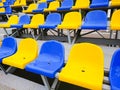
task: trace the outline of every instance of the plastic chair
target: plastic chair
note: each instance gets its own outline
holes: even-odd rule
[[[112,57],[110,68],[109,77],[110,82],[111,90],[120,90],[120,59],[119,61],[120,55],[120,49],[119,49],[115,51]]]
[[[61,6],[60,5],[59,1],[52,1],[54,2],[50,2],[49,7],[44,9],[45,12],[52,11],[57,11],[57,8]]]
[[[72,6],[71,10],[74,10],[84,8],[89,8],[90,1],[88,0],[84,0],[84,2],[81,0],[76,0],[75,4],[76,5]]]
[[[60,71],[64,64],[64,60],[65,54],[64,47],[61,43],[54,40],[50,40],[52,41],[48,41],[42,44],[42,45],[38,58],[26,66],[25,70],[38,74],[40,74],[44,84],[47,90],[51,90],[50,87],[49,83],[46,77],[46,76],[50,78],[55,78],[55,74]],[[55,87],[53,87],[54,86],[56,86],[55,83],[57,84],[56,82],[59,80],[57,79],[56,78],[53,82],[52,88],[54,90],[55,90]]]
[[[76,85],[82,87],[86,88],[90,90],[102,90],[102,86],[104,74],[104,55],[102,49],[97,45],[89,43],[81,43],[77,44],[74,44],[71,49],[70,52],[68,59],[68,61],[66,65],[61,71],[58,76],[58,79],[61,81]],[[91,78],[92,77],[94,78]]]
[[[92,2],[90,6],[90,8],[95,8],[104,7],[108,7],[109,5],[109,0],[92,0]]]
[[[120,21],[119,23],[120,17],[119,19],[120,15],[120,9],[115,11],[114,11],[111,18],[110,23],[110,29],[113,30],[120,30]]]
[[[10,15],[9,21],[8,19],[7,23],[0,24],[0,28],[11,28],[9,27],[13,24],[17,24],[18,22],[18,16],[16,15],[12,15],[11,17]]]
[[[42,14],[37,14],[33,16],[31,20],[30,24],[24,24],[23,28],[38,28],[40,24],[41,25],[44,24],[44,15]]]
[[[73,4],[73,0],[65,0],[61,3],[61,7],[57,8],[57,10],[70,10],[72,8]]]
[[[12,23],[11,28],[23,28],[24,23],[25,24],[29,24],[30,22],[30,15],[29,17],[26,13],[25,15],[20,16],[18,24],[13,24]]]
[[[120,0],[111,0],[111,6],[120,6]]]
[[[63,29],[63,30],[67,29],[68,31],[68,42],[71,43],[70,34],[70,30],[75,30],[79,29],[80,25],[81,27],[82,20],[81,13],[77,12],[67,12],[69,13],[65,14],[64,18],[62,22],[62,23],[57,26],[58,29]]]
[[[32,4],[29,5],[27,9],[28,10],[23,10],[23,13],[32,13],[33,10],[37,9],[37,4],[32,3]]]
[[[65,14],[64,18],[61,24],[60,25],[59,24],[57,28],[60,29],[77,29],[81,26],[82,20],[81,13],[77,12],[67,12],[69,13]]]
[[[33,12],[37,13],[45,11],[44,10],[44,8],[47,8],[47,3],[40,3],[39,5],[38,3],[38,8],[37,9],[32,11]]]
[[[13,5],[10,6],[12,7],[19,7],[26,6],[26,0],[16,0]]]
[[[49,13],[44,24],[39,26],[39,28],[44,28],[53,29],[57,27],[57,25],[61,23],[61,15],[58,13],[51,13],[50,15]]]
[[[3,58],[5,58],[12,55],[16,52],[17,48],[17,44],[16,40],[12,37],[7,37],[3,39],[2,44],[0,48],[0,63],[2,63]],[[4,71],[5,74],[6,72],[2,65],[0,64],[1,69]]]
[[[27,39],[22,39],[20,42],[19,46],[18,47],[18,51],[13,55],[9,57],[3,59],[2,63],[7,65],[11,65],[10,66],[22,69],[24,69],[26,65],[33,61],[34,60],[35,60],[38,55],[38,47],[37,43],[34,39],[30,38],[25,38]]]
[[[85,17],[85,18],[81,27],[81,29],[93,29],[102,30],[106,30],[107,28],[107,16],[105,11],[99,10],[96,10],[88,12],[86,16]]]
[[[24,24],[23,28],[25,28],[29,29],[32,33],[31,34],[34,39],[37,39],[37,36],[36,38],[33,32],[33,29],[38,29],[39,27],[39,25],[43,25],[44,23],[44,15],[42,14],[37,14],[33,16],[31,20],[30,24]]]
[[[65,55],[64,46],[62,44],[56,41],[52,40],[46,42],[42,45],[38,58],[26,66],[25,70],[38,74],[42,74],[43,75],[51,78],[55,78],[55,74],[63,67],[64,63],[64,53]]]

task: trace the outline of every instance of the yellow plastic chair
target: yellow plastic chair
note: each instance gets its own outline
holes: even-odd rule
[[[56,28],[60,29],[64,29],[63,30],[67,29],[68,31],[68,42],[71,43],[70,34],[69,30],[76,30],[80,28],[78,27],[80,27],[82,23],[82,19],[81,14],[80,12],[67,12],[69,13],[65,14],[64,18],[61,24],[57,26],[59,27]]]
[[[94,44],[88,43],[81,43],[77,44],[74,44],[71,49],[68,59],[68,61],[66,65],[62,70],[58,76],[58,79],[61,81],[65,82],[79,86],[86,88],[90,90],[102,90],[102,86],[104,74],[104,57],[102,49],[98,46]]]
[[[47,0],[38,0],[38,4],[39,3],[47,2]]]
[[[18,21],[19,19],[17,15],[12,15],[9,19],[7,23],[4,23],[0,24],[0,28],[11,28],[9,27],[13,24],[18,24]]]
[[[32,13],[32,11],[37,9],[37,4],[33,3],[29,5],[27,9],[28,10],[23,10],[23,13]]]
[[[120,9],[115,11],[114,11],[111,18],[110,25],[110,29],[113,30],[120,30]]]
[[[38,28],[38,26],[44,24],[44,15],[42,14],[37,14],[33,16],[31,20],[30,24],[24,24],[23,28]]]
[[[10,6],[13,7],[19,7],[26,6],[26,0],[16,0],[14,4]]]
[[[88,0],[83,0],[85,1],[80,0],[76,0],[75,5],[74,7],[73,5],[71,9],[74,10],[84,8],[89,8],[90,1]]]
[[[25,38],[27,39],[22,39],[20,42],[19,46],[18,47],[18,51],[13,55],[9,57],[3,59],[2,63],[7,64],[5,65],[10,65],[10,66],[22,69],[24,69],[26,65],[34,60],[35,60],[38,55],[38,46],[37,41],[31,38]]]
[[[61,6],[60,5],[59,1],[54,1],[50,3],[48,8],[45,8],[44,10],[45,12],[50,11],[57,11],[57,8]]]
[[[24,23],[23,28],[26,28],[32,32],[31,34],[34,39],[37,39],[39,37],[35,37],[34,32],[33,34],[33,29],[38,29],[39,25],[43,25],[45,21],[44,20],[44,15],[42,14],[37,14],[33,16],[31,20],[30,24],[25,24]]]
[[[111,6],[120,6],[120,0],[111,0]]]

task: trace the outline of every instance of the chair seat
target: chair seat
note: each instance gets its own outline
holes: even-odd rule
[[[86,24],[88,23],[84,24],[81,26],[81,29],[101,29],[99,30],[103,29],[106,30],[107,29],[107,25],[105,24],[101,25],[103,24],[97,24],[99,25],[95,24]]]
[[[25,25],[22,27],[27,28],[38,28],[38,25],[32,24],[27,24],[29,25]]]
[[[90,65],[84,64],[83,65],[79,63],[79,68],[78,65],[73,66],[75,67],[68,66],[70,67],[63,68],[59,76],[59,80],[61,81],[70,83],[76,85],[84,87],[89,87],[89,89],[94,90],[100,90],[99,87],[100,89],[102,85],[101,84],[101,83],[103,79],[103,77],[101,77],[101,75],[103,71],[102,68],[100,71],[100,69],[96,67],[97,68],[92,67],[94,68],[90,67],[85,67]]]
[[[22,28],[24,26],[21,24],[17,24],[15,25],[11,25],[11,28]]]
[[[36,60],[31,63],[27,65],[25,69],[28,71],[38,74],[42,74],[43,75],[51,78],[55,78],[55,75],[58,70],[59,72],[60,67],[61,69],[61,65],[60,62],[61,64],[60,60],[61,62],[60,57],[54,56],[55,57],[51,56],[53,55],[41,54]]]
[[[44,9],[36,9],[38,10],[34,10],[31,12],[37,12],[35,13],[43,12]]]
[[[62,24],[57,26],[59,27],[57,28],[62,29],[77,29],[81,26],[80,25],[72,24]]]
[[[32,55],[27,53],[28,54],[23,54],[25,53],[21,54],[23,53],[17,53],[9,57],[5,58],[4,58],[2,62],[4,63],[2,64],[5,64],[15,67],[22,69],[24,69],[25,66],[29,63],[35,59],[36,58]]]
[[[0,24],[0,27],[3,28],[9,28],[10,26],[10,24]]]
[[[70,7],[64,7],[66,6],[57,8],[57,10],[70,10],[72,8]]]
[[[90,7],[91,8],[104,7],[108,7],[108,3],[106,2],[102,3],[91,4]]]
[[[2,59],[11,55],[14,53],[12,49],[8,48],[0,48],[0,62],[2,62]]]
[[[110,25],[112,26],[110,28],[113,30],[120,30],[120,24],[116,25],[118,24],[114,25]]]
[[[55,8],[47,8],[43,10],[46,12],[51,11],[57,11],[57,9]]]
[[[45,25],[40,25],[39,28],[48,28],[49,30],[49,28],[53,29],[57,27],[57,25],[52,24],[54,25],[50,24],[43,24]]]

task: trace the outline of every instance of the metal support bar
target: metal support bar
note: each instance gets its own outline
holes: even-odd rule
[[[6,29],[4,28],[3,28],[5,32],[7,35],[8,37],[9,35]]]
[[[76,43],[75,42],[82,30],[80,29],[78,30],[77,31],[72,41],[72,44]]]
[[[56,77],[51,87],[51,90],[55,90],[55,88],[58,82],[58,79]]]
[[[48,78],[42,75],[41,76],[41,77],[45,86],[47,90],[50,90],[50,86],[48,80],[46,79]]]
[[[68,43],[71,44],[71,41],[70,32],[71,31],[67,30],[68,39]]]
[[[17,69],[13,67],[9,67],[6,71],[8,73],[12,73]]]
[[[105,38],[102,34],[97,31],[96,32],[103,38]]]
[[[6,71],[1,64],[0,63],[0,68],[6,75],[7,73]]]

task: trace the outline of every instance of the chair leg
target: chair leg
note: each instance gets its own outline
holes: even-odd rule
[[[56,77],[51,87],[51,90],[55,90],[55,88],[58,82],[58,79]]]
[[[1,64],[0,63],[0,68],[6,75],[7,73],[6,71]]]
[[[67,30],[68,39],[68,43],[71,44],[71,41],[70,32],[71,31]]]
[[[41,77],[46,88],[46,90],[50,90],[50,86],[48,80],[46,79],[48,78],[42,75],[41,76]]]
[[[8,37],[9,35],[6,29],[4,28],[3,28],[5,32],[7,35]]]

